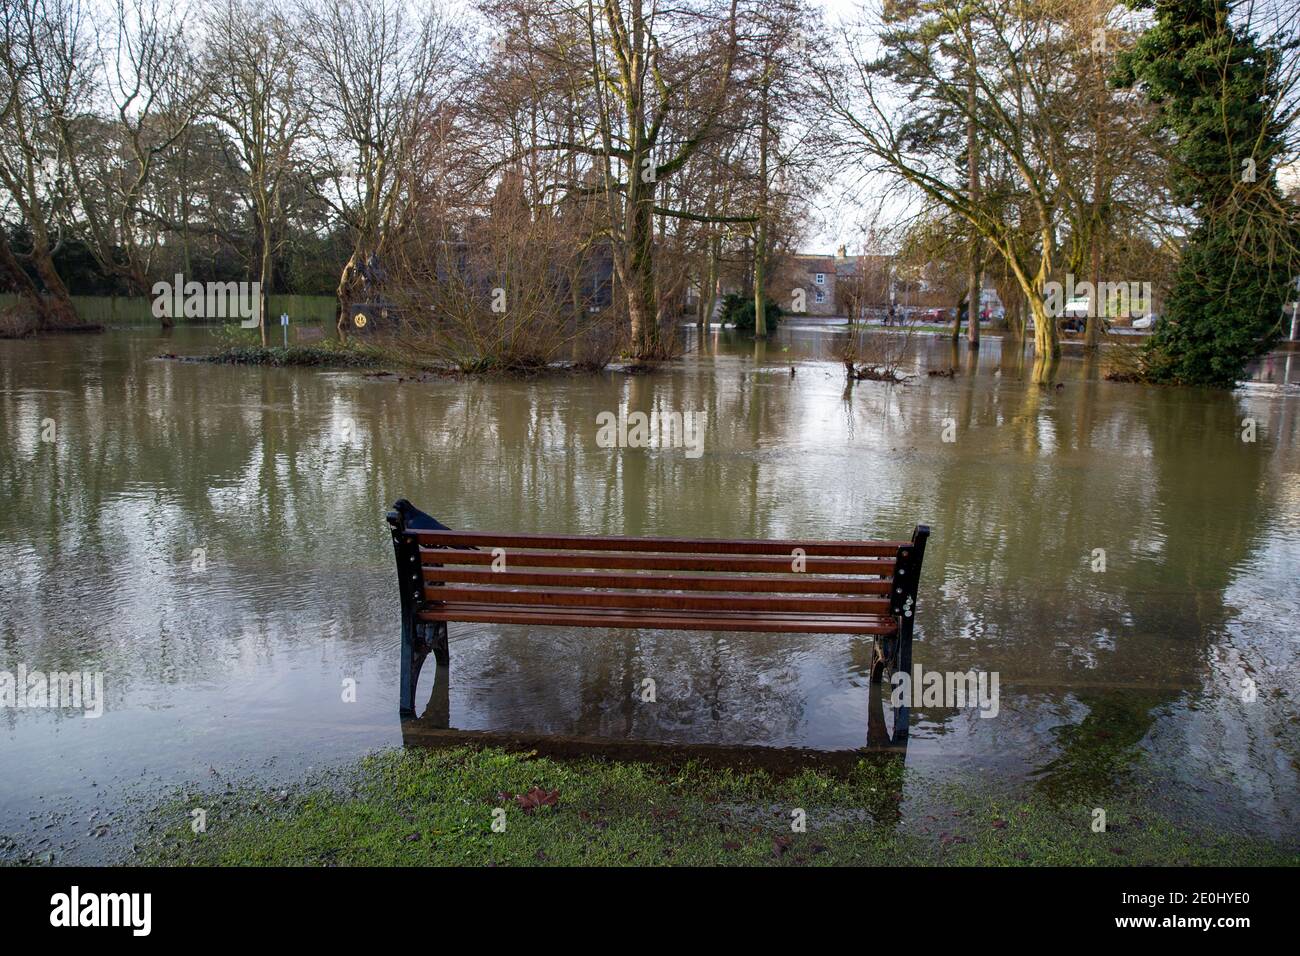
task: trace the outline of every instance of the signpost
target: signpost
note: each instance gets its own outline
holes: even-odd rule
[[[283,330],[284,344],[287,349],[287,333],[289,322],[289,317],[286,313],[282,313],[280,317],[280,323]]]

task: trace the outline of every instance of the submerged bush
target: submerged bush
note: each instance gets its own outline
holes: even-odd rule
[[[383,284],[369,293],[391,304],[391,327],[382,334],[394,352],[416,363],[452,367],[464,372],[533,372],[551,367],[602,368],[621,351],[623,316],[613,302],[614,249],[600,238],[595,218],[600,208],[590,204],[567,204],[544,214],[528,206],[519,178],[508,175],[497,187],[485,213],[466,222],[458,203],[440,189],[414,195],[410,216],[421,223],[392,245],[383,266]]]
[[[287,346],[265,347],[258,345],[231,345],[202,358],[203,361],[221,364],[240,364],[279,367],[343,367],[372,368],[383,364],[383,355],[374,349],[355,346]]]
[[[729,292],[723,299],[722,312],[722,323],[732,325],[738,330],[753,333],[755,329],[755,305],[753,299]],[[769,332],[775,328],[783,314],[781,308],[768,298],[765,302],[766,325]]]

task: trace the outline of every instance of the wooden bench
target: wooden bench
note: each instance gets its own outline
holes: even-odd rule
[[[431,651],[439,665],[448,665],[447,624],[451,622],[614,628],[872,635],[874,642],[871,679],[878,682],[886,669],[909,673],[917,588],[929,528],[918,524],[910,541],[725,540],[502,533],[452,530],[401,499],[388,514],[398,571],[402,618],[400,714],[413,718],[416,685],[423,661]]]

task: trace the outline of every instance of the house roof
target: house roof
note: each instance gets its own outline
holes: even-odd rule
[[[805,271],[832,273],[839,275],[856,275],[861,263],[868,260],[879,267],[892,262],[896,257],[891,254],[858,254],[843,256],[815,253],[794,253],[793,258]]]
[[[834,273],[836,266],[835,256],[822,256],[814,254],[799,253],[794,256],[795,260],[808,272],[817,273]]]

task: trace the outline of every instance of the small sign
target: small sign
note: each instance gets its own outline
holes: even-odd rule
[[[289,316],[286,314],[281,314],[280,319],[280,324],[283,326],[287,326],[289,323]]]

